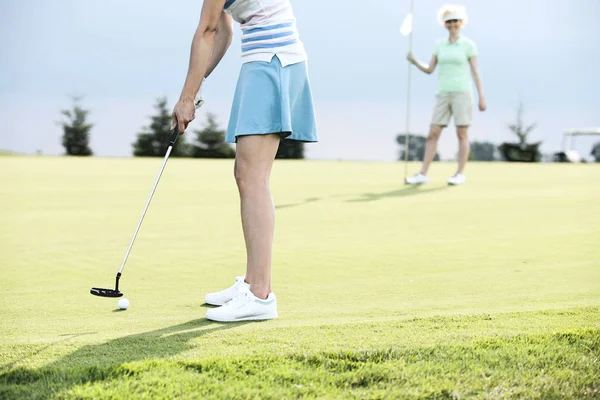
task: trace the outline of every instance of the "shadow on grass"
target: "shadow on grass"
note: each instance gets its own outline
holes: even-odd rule
[[[15,362],[1,367],[0,372],[0,398],[48,398],[60,392],[67,391],[74,386],[106,379],[124,363],[149,359],[157,359],[171,357],[192,348],[191,340],[212,333],[241,326],[247,322],[224,324],[217,323],[201,318],[177,325],[152,331],[122,337],[100,344],[84,346],[52,363],[37,369],[32,369],[20,367],[14,368]],[[56,342],[24,357],[21,361],[40,353],[48,347],[65,340],[71,339],[71,337]]]
[[[424,188],[412,185],[410,186],[406,186],[402,188],[390,191],[378,193],[363,193],[359,195],[362,197],[347,200],[344,202],[366,202],[379,200],[384,198],[395,197],[405,197],[436,192],[448,189],[453,186],[448,185],[442,186]],[[275,206],[276,210],[301,206],[321,200],[321,198],[308,198],[303,201],[296,203],[284,204]],[[336,196],[330,196],[330,198],[338,198],[343,196],[338,195]]]
[[[424,188],[420,186],[415,186],[411,185],[403,188],[391,191],[384,192],[378,193],[364,193],[358,198],[348,200],[345,202],[365,202],[374,201],[386,198],[395,197],[403,197],[426,194],[440,191],[445,190],[451,187],[450,185],[440,186],[434,187]]]
[[[275,209],[281,209],[295,207],[303,205],[320,200],[322,199],[318,198],[307,198],[302,202],[286,204],[279,205],[275,206]]]
[[[12,369],[15,365],[33,357],[39,354],[60,343],[68,341],[75,338],[87,335],[95,334],[98,332],[86,332],[88,333],[72,334],[65,334],[59,335],[65,338],[57,340],[38,349],[30,352],[22,357],[18,360],[5,364],[0,366],[0,373]]]

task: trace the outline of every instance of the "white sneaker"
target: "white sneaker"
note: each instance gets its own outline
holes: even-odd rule
[[[416,174],[416,175],[406,178],[405,183],[408,184],[424,184],[428,183],[428,178],[427,176],[420,173]]]
[[[456,174],[448,179],[448,184],[451,185],[458,185],[466,183],[466,178],[463,174],[459,173]]]
[[[213,321],[222,322],[230,322],[256,320],[266,320],[278,318],[277,307],[277,303],[275,294],[271,292],[268,296],[266,300],[259,299],[252,294],[249,288],[243,286],[238,294],[231,300],[220,307],[208,310],[206,313],[206,318]]]
[[[226,289],[219,292],[210,293],[206,294],[205,299],[205,303],[211,305],[220,306],[226,303],[235,297],[239,293],[241,292],[242,287],[250,288],[248,283],[244,282],[244,276],[238,276],[235,283],[230,287]]]

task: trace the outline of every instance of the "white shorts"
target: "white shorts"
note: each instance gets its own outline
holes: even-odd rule
[[[438,93],[431,123],[432,125],[447,126],[451,116],[453,116],[455,126],[470,126],[472,121],[473,97],[471,91],[457,91],[455,92],[442,92]]]

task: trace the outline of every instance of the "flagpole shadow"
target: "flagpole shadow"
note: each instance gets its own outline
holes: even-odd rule
[[[348,200],[346,202],[354,203],[359,202],[368,202],[375,201],[387,198],[401,197],[405,197],[418,195],[422,195],[446,190],[450,187],[450,185],[425,188],[419,185],[406,186],[406,187],[390,191],[385,192],[375,193],[369,192],[361,194],[360,197]]]

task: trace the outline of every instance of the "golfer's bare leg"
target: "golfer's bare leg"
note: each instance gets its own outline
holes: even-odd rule
[[[457,173],[462,174],[468,159],[470,150],[470,145],[468,135],[468,126],[457,126],[457,134],[459,142],[458,164],[458,168]]]
[[[431,125],[429,134],[427,139],[425,152],[423,164],[421,173],[426,176],[430,165],[434,158],[437,150],[438,141],[444,126],[436,125]]]
[[[236,148],[235,176],[240,196],[242,226],[246,245],[247,257],[247,268],[245,281],[250,284],[250,289],[256,297],[266,299],[271,290],[271,271],[272,249],[274,230],[275,210],[269,184],[271,168],[279,145],[280,135],[252,135],[238,137]]]

